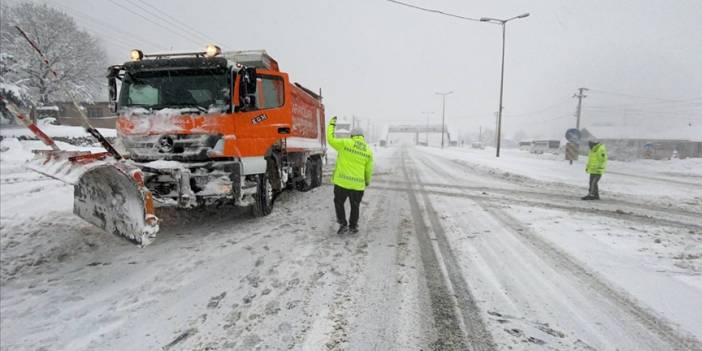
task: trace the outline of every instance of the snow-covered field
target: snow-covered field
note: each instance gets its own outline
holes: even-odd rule
[[[78,127],[51,124],[49,119],[44,120],[40,120],[37,124],[46,134],[52,137],[67,138],[79,138],[90,137],[82,128]],[[17,138],[26,137],[36,139],[33,134],[28,128],[21,126],[5,126],[0,129],[0,135],[4,138]],[[100,133],[109,138],[116,136],[116,129],[97,128]]]
[[[625,194],[645,197],[652,201],[660,202],[662,197],[670,201],[689,201],[699,204],[702,199],[702,158],[681,159],[658,161],[654,160],[618,161],[608,160],[606,173],[600,182],[600,191],[604,194]],[[565,160],[563,155],[549,154],[538,155],[515,149],[502,149],[500,158],[496,158],[494,147],[483,150],[466,148],[451,148],[442,150],[438,148],[424,148],[426,152],[446,157],[461,163],[468,164],[506,179],[533,184],[541,184],[547,188],[551,182],[587,188],[588,182],[585,166],[588,157],[581,156],[571,165]],[[584,188],[583,195],[588,191]]]
[[[141,249],[93,227],[72,215],[72,187],[25,170],[22,166],[36,142],[5,138],[0,145],[0,350],[258,350],[278,349],[311,350],[671,350],[702,349],[702,164],[700,160],[612,162],[601,183],[602,201],[581,202],[587,181],[582,160],[572,165],[552,157],[505,149],[498,160],[491,150],[404,147],[377,148],[374,182],[366,192],[361,209],[361,233],[337,237],[328,175],[323,186],[306,193],[290,191],[280,195],[270,216],[254,220],[243,210],[227,207],[186,211],[162,210],[163,228],[154,244]]]

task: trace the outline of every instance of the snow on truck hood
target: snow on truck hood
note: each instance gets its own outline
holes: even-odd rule
[[[196,120],[201,119],[207,115],[219,114],[223,112],[221,108],[210,108],[206,114],[199,114],[202,112],[196,108],[189,107],[185,108],[166,108],[154,111],[139,107],[140,108],[129,108],[120,115],[119,119],[126,119],[130,125],[129,128],[129,134],[160,134],[176,132],[185,129],[189,129],[192,133],[206,132],[198,128],[191,128],[197,124]]]

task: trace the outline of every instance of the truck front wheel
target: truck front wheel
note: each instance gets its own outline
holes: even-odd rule
[[[274,193],[272,185],[270,179],[266,173],[262,174],[259,174],[257,180],[257,191],[255,195],[255,199],[254,204],[252,207],[252,213],[254,217],[261,217],[269,215],[272,211],[273,205],[273,197]]]

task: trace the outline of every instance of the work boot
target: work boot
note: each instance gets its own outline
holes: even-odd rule
[[[346,234],[349,230],[347,226],[345,225],[341,225],[338,230],[337,233],[339,235]]]
[[[355,234],[359,232],[359,230],[357,226],[352,226],[349,228],[349,232],[352,234]]]
[[[592,200],[596,198],[594,197],[592,197],[594,196],[588,194],[588,195],[581,198],[581,200]]]
[[[594,200],[600,200],[600,199],[599,195],[595,195],[591,198]]]

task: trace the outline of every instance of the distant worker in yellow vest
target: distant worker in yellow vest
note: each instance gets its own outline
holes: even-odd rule
[[[337,220],[339,227],[337,234],[358,233],[359,207],[366,187],[370,184],[373,168],[373,154],[371,148],[365,142],[362,129],[358,128],[352,129],[350,138],[336,138],[335,131],[337,117],[333,117],[330,121],[327,131],[327,141],[338,153],[334,172],[331,179],[334,186],[334,201]],[[345,212],[345,204],[347,197],[350,201],[351,208],[349,221],[347,223]]]
[[[589,194],[581,199],[583,200],[600,200],[599,194],[598,183],[605,172],[607,160],[607,150],[605,146],[597,141],[592,140],[588,143],[590,148],[587,165],[586,166],[586,172],[590,174],[589,189]]]

